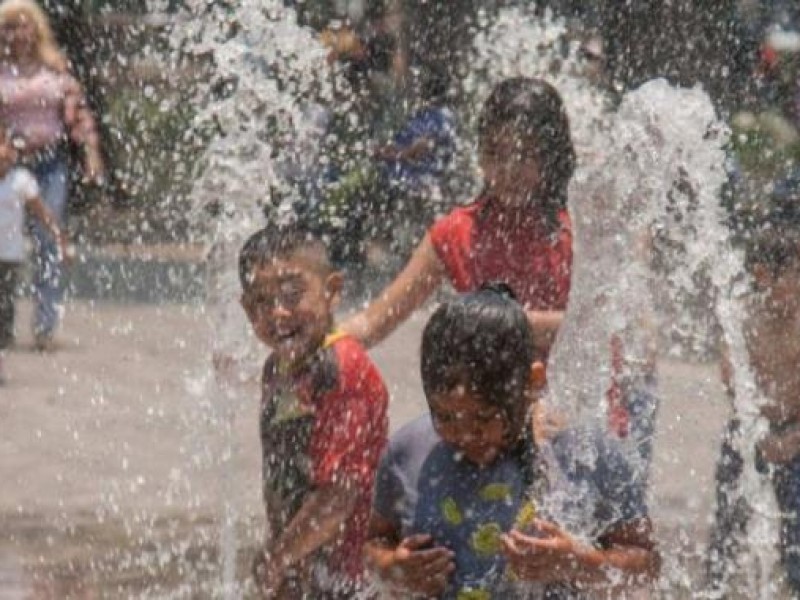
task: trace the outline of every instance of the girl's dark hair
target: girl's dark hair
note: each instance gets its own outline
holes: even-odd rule
[[[526,421],[527,405],[526,391],[534,358],[534,341],[526,314],[506,285],[491,284],[475,292],[462,295],[451,301],[443,303],[432,315],[423,332],[421,354],[421,376],[425,393],[429,401],[434,395],[452,390],[459,385],[464,385],[475,391],[482,401],[501,409],[507,420],[512,441],[518,440]]]
[[[496,85],[485,103],[479,119],[479,132],[480,144],[484,143],[490,134],[504,127],[511,127],[524,139],[530,139],[536,150],[536,157],[540,166],[542,182],[542,207],[550,218],[557,217],[558,211],[566,208],[569,183],[575,168],[576,156],[570,133],[569,119],[558,91],[551,85],[540,79],[519,77],[508,79]]]

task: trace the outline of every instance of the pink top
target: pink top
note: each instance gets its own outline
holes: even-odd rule
[[[69,74],[60,73],[44,67],[30,75],[22,75],[9,68],[0,68],[0,120],[8,129],[10,134],[21,138],[26,142],[28,150],[37,150],[53,146],[65,139],[67,127],[74,125],[74,116],[80,99],[80,91],[74,79]]]

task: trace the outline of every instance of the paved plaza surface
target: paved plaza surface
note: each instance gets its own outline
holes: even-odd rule
[[[34,353],[25,325],[29,322],[30,307],[22,305],[19,340],[7,363],[11,381],[0,392],[0,599],[31,598],[224,597],[246,574],[248,557],[262,533],[259,497],[258,394],[255,382],[245,383],[240,392],[226,396],[209,375],[211,329],[200,305],[99,304],[79,302],[69,305],[57,353]],[[663,360],[659,365],[662,397],[650,504],[670,571],[695,575],[703,554],[713,502],[713,469],[728,408],[719,383],[716,365]],[[418,379],[417,351],[424,313],[412,319],[373,353],[392,390],[391,421],[393,429],[420,413],[425,407]]]

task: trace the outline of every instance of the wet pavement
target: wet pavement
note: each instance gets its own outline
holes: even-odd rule
[[[219,598],[246,578],[247,566],[261,536],[256,386],[252,382],[236,398],[224,399],[208,380],[210,330],[202,310],[194,305],[93,304],[80,301],[69,306],[59,350],[51,355],[34,353],[25,327],[30,308],[23,304],[19,340],[7,363],[12,382],[0,390],[0,482],[0,600],[27,598]],[[677,579],[668,585],[679,597],[691,597],[704,549],[713,500],[713,468],[727,408],[715,365],[664,360],[659,365],[662,398],[651,495],[651,508],[669,571],[691,576],[682,586]],[[373,353],[392,390],[391,420],[393,429],[424,410],[416,356],[424,314],[414,318]]]

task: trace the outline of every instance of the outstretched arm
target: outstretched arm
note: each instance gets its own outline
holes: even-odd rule
[[[380,160],[406,162],[416,162],[429,155],[433,150],[435,146],[435,141],[428,137],[420,137],[407,147],[400,148],[392,144],[380,147],[375,152],[375,158]]]
[[[382,293],[378,298],[362,311],[352,316],[341,325],[341,329],[361,340],[363,344],[369,347],[378,343],[386,337],[423,304],[444,279],[445,270],[427,234],[414,252],[404,269]]]

